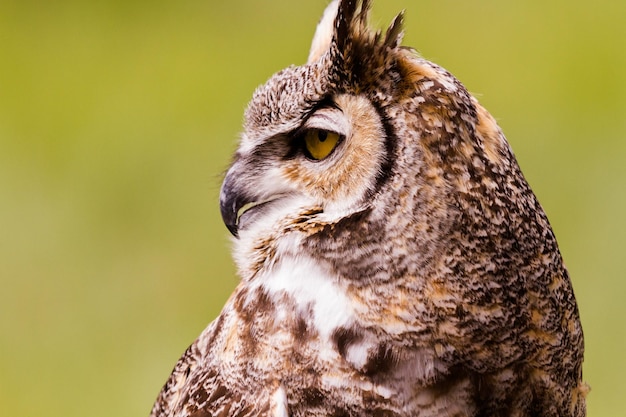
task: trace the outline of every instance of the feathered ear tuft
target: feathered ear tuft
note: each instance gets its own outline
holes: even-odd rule
[[[340,0],[336,14],[335,29],[335,41],[339,49],[343,50],[345,46],[350,40],[351,37],[374,35],[372,39],[375,43],[380,40],[380,32],[373,34],[368,27],[368,18],[372,3],[368,0]],[[387,31],[385,37],[383,44],[392,48],[396,47],[400,44],[403,34],[403,11],[395,17]],[[360,10],[357,11],[359,3],[361,4]]]
[[[370,0],[365,0],[361,1],[357,0],[333,0],[327,7],[317,27],[312,43],[307,63],[311,64],[321,58],[322,55],[330,49],[333,44],[339,51],[343,51],[350,40],[356,34],[367,32],[367,19],[370,7]],[[362,5],[357,14],[359,3]]]
[[[339,2],[338,0],[334,0],[326,8],[320,21],[317,26],[315,34],[312,43],[307,63],[310,64],[319,60],[324,53],[329,49],[333,39],[336,17],[338,12]]]
[[[358,0],[339,0],[338,10],[335,22],[335,35],[334,40],[337,46],[340,51],[344,50],[346,45],[352,35]],[[369,7],[369,1],[365,0],[361,10],[361,22],[365,19],[364,15],[367,14],[367,7]]]
[[[402,11],[395,17],[387,31],[385,36],[384,45],[391,48],[395,48],[399,46],[402,41],[403,35],[404,35],[403,31],[404,11]]]
[[[338,51],[345,53],[351,49],[350,44],[356,39],[366,40],[368,44],[372,45],[380,42],[380,32],[373,33],[368,27],[368,17],[371,6],[371,0],[333,0],[326,8],[315,32],[307,62],[309,64],[316,62],[330,49],[334,47]],[[385,47],[394,48],[401,43],[403,32],[403,12],[396,16],[386,33],[382,43]]]

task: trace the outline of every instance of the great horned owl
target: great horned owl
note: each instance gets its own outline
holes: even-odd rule
[[[583,338],[573,291],[548,220],[524,178],[510,148],[494,119],[451,74],[400,44],[402,15],[397,16],[384,35],[367,28],[369,1],[343,0],[333,2],[326,10],[316,32],[307,64],[282,70],[256,91],[246,111],[244,133],[221,188],[221,215],[234,238],[234,251],[241,281],[221,313],[181,357],[153,407],[152,416],[295,416],[584,416],[587,387],[582,381]]]

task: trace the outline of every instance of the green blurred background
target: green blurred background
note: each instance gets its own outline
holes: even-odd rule
[[[232,0],[132,1],[113,0],[75,1],[1,0],[0,5],[0,416],[145,416],[179,355],[217,314],[237,281],[229,252],[230,242],[217,210],[220,181],[236,143],[244,108],[255,87],[284,66],[306,61],[309,41],[327,0],[293,1]],[[626,312],[624,275],[626,236],[626,1],[416,1],[386,0],[375,3],[372,24],[384,27],[398,10],[407,9],[405,43],[457,75],[500,122],[527,177],[551,219],[575,287],[586,336],[585,378],[593,388],[588,400],[589,416],[621,416],[626,385]]]

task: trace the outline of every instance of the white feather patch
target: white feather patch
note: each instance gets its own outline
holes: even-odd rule
[[[269,415],[272,417],[289,417],[288,408],[287,396],[284,388],[281,384],[273,393],[270,398],[270,411]]]
[[[283,257],[282,261],[270,272],[259,280],[266,291],[273,297],[278,298],[286,293],[294,299],[298,307],[302,309],[301,313],[306,314],[306,310],[311,309],[313,313],[311,322],[322,340],[328,341],[335,330],[340,327],[348,326],[354,321],[354,314],[353,301],[346,294],[344,288],[337,282],[337,278],[330,275],[315,261],[309,257],[296,255]]]

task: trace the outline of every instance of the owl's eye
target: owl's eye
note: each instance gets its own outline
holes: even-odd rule
[[[320,129],[310,129],[304,132],[304,145],[307,156],[315,160],[321,160],[329,156],[335,148],[339,142],[341,137],[339,134],[334,132]]]

